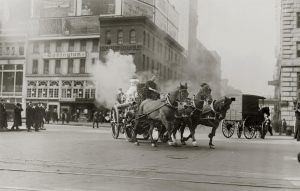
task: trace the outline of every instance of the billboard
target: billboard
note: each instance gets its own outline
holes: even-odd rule
[[[151,21],[154,21],[154,6],[153,6],[142,1],[136,0],[123,0],[122,13],[122,15],[127,16],[144,16],[148,17]]]
[[[116,12],[116,0],[82,0],[81,5],[80,15],[114,15]]]
[[[58,17],[75,16],[76,14],[76,5],[77,1],[75,0],[32,0],[32,16],[35,17],[43,18],[54,17]]]

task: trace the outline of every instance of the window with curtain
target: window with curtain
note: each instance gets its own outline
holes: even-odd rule
[[[130,44],[135,44],[136,42],[136,31],[135,30],[131,30],[130,33]]]

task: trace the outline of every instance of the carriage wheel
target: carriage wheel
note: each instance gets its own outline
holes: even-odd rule
[[[117,120],[117,113],[115,109],[113,108],[112,107],[111,114],[111,121],[112,135],[114,139],[118,139],[120,130],[120,126]]]
[[[223,120],[222,123],[222,131],[223,135],[227,138],[229,138],[234,134],[235,126],[234,128],[234,123],[232,122],[226,121],[228,120]]]
[[[252,139],[254,137],[255,133],[255,128],[252,126],[251,125],[247,126],[244,125],[244,135],[246,138],[247,139]]]

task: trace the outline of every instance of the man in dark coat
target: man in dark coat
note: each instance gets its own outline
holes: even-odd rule
[[[0,101],[0,128],[5,129],[7,129],[7,113],[5,107],[4,101],[2,98]]]
[[[95,128],[95,122],[97,126],[98,129],[99,127],[100,116],[98,111],[95,111],[93,115],[93,128]]]
[[[145,93],[146,99],[151,99],[155,100],[160,98],[160,94],[158,90],[157,90],[158,88],[156,83],[155,82],[156,76],[153,76],[152,78],[145,83]]]
[[[22,126],[22,122],[21,113],[23,111],[22,107],[20,103],[18,103],[15,105],[14,112],[14,122],[12,127],[11,128],[12,132],[16,126],[16,130],[18,131],[19,130],[19,126]]]
[[[46,130],[44,127],[44,120],[46,116],[46,111],[42,103],[40,102],[38,106],[38,109],[40,113],[39,118],[39,128],[42,130]]]
[[[296,122],[295,127],[296,129],[294,138],[298,140],[296,141],[300,141],[300,106],[298,106],[296,112],[295,110]]]
[[[28,130],[29,133],[31,131],[31,127],[33,127],[34,123],[34,111],[33,106],[31,102],[30,101],[26,109],[26,126]]]

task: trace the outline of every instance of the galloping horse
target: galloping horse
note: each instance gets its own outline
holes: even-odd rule
[[[174,120],[177,109],[178,102],[182,102],[184,100],[188,97],[187,84],[184,85],[180,84],[180,86],[173,91],[168,94],[167,98],[163,99],[155,100],[147,99],[142,102],[139,106],[136,117],[134,130],[133,137],[133,141],[138,145],[138,141],[136,137],[139,126],[142,120],[146,120],[150,122],[150,129],[149,129],[152,145],[155,146],[157,141],[154,141],[151,132],[153,129],[154,124],[159,123],[163,125],[168,133],[169,145],[176,145],[176,139],[174,143],[171,137],[174,124]]]
[[[205,104],[207,105],[211,104],[212,100],[211,89],[206,83],[202,83],[201,87],[197,93],[188,105],[186,105],[184,110],[180,112],[179,116],[175,120],[175,125],[173,131],[173,136],[175,137],[177,131],[180,130],[181,138],[181,142],[184,146],[186,141],[183,137],[184,130],[187,125],[190,129],[190,133],[189,137],[191,137],[193,141],[193,145],[195,146],[197,145],[195,137],[195,130],[198,124],[198,121],[200,117],[203,107]]]
[[[212,127],[212,130],[208,137],[210,138],[209,144],[210,148],[214,148],[214,145],[212,144],[212,140],[215,135],[215,132],[218,127],[221,120],[225,118],[227,110],[230,108],[230,105],[233,100],[232,98],[224,97],[221,98],[221,99],[213,101],[211,105],[206,105],[203,109],[202,101],[198,99],[194,99],[194,107],[189,107],[190,110],[194,108],[193,112],[190,115],[190,121],[187,125],[189,129],[191,134],[187,137],[183,137],[184,130],[186,126],[186,125],[184,125],[180,126],[181,140],[182,144],[186,144],[184,143],[190,138],[192,138],[193,144],[194,146],[198,146],[197,145],[195,137],[195,130],[199,124]]]

